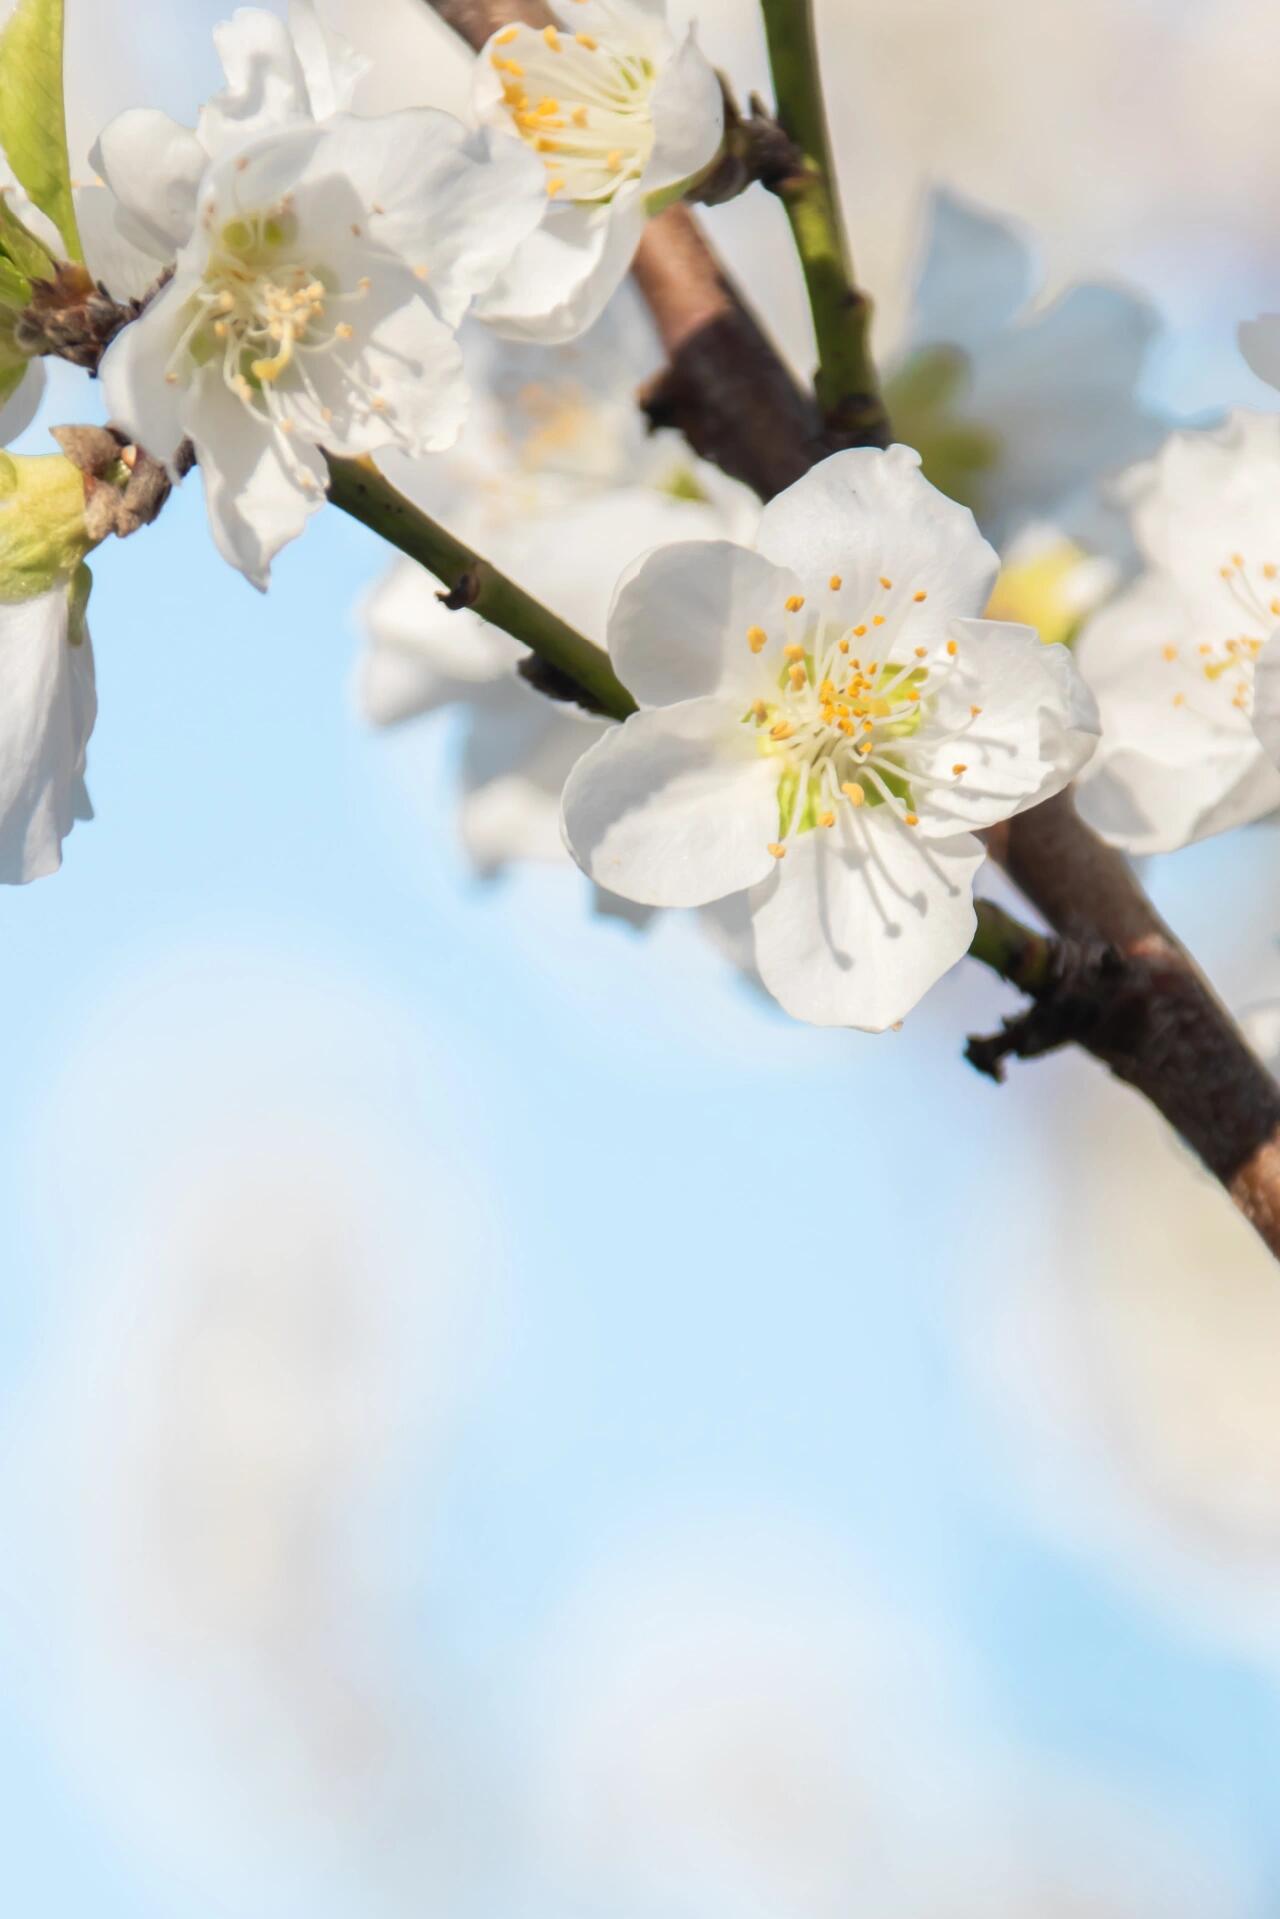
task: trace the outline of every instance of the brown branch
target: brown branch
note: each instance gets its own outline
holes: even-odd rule
[[[1191,959],[1153,909],[1124,859],[1103,845],[1078,818],[1069,793],[1023,814],[989,836],[990,851],[1058,935],[1090,952],[1113,951],[1122,971],[1099,964],[1086,1019],[1077,1005],[1073,1038],[1151,1101],[1213,1172],[1274,1253],[1280,1256],[1280,1093]],[[833,448],[788,370],[732,285],[687,210],[674,207],[651,224],[636,264],[636,278],[660,331],[671,364],[646,397],[651,416],[681,427],[697,450],[768,498],[800,476]],[[493,26],[517,17],[542,24],[549,16],[536,0],[428,0],[438,13],[478,46]]]

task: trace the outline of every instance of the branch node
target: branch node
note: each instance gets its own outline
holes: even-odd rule
[[[462,572],[450,589],[438,591],[436,597],[445,608],[452,611],[472,609],[479,599],[483,583],[479,564]]]

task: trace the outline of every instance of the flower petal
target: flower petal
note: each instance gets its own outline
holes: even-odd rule
[[[1280,387],[1280,315],[1265,314],[1253,321],[1242,323],[1238,330],[1239,345],[1244,358],[1254,373],[1262,380],[1274,387]]]
[[[1252,722],[1255,733],[1270,762],[1280,768],[1280,629],[1276,629],[1264,644],[1255,664]]]
[[[645,904],[676,907],[698,905],[758,883],[773,865],[769,845],[778,832],[777,766],[758,753],[754,740],[722,700],[706,699],[639,713],[611,731],[577,763],[563,790],[563,818],[566,840],[578,864],[603,888]]]
[[[87,745],[96,715],[93,656],[87,631],[72,645],[67,585],[61,585],[36,599],[0,607],[0,883],[24,883],[55,872],[61,863],[61,843],[78,819],[89,816],[83,782]]]
[[[45,390],[45,372],[39,361],[32,361],[23,373],[19,382],[7,399],[0,405],[0,447],[7,447],[30,425],[38,410]]]
[[[494,874],[513,861],[564,862],[568,855],[560,828],[560,800],[567,777],[584,753],[610,729],[571,708],[561,707],[536,694],[516,678],[493,690],[477,712],[463,751],[459,829],[468,858],[481,873]]]
[[[221,555],[263,591],[268,584],[271,561],[282,547],[301,533],[309,517],[324,504],[326,471],[323,458],[314,448],[274,431],[228,393],[218,368],[206,368],[189,389],[184,404],[184,423],[197,449],[212,533]]]
[[[101,361],[100,375],[108,416],[157,460],[170,462],[186,432],[182,415],[183,391],[166,380],[166,369],[183,332],[183,314],[192,286],[191,276],[181,271],[143,313],[118,334]]]
[[[608,205],[551,204],[541,224],[519,247],[509,265],[490,290],[477,300],[475,312],[501,335],[553,345],[576,338],[596,321],[628,272],[645,227],[645,214],[638,184],[620,191]]]
[[[371,118],[340,115],[325,124],[323,140],[300,173],[297,190],[299,211],[310,189],[309,226],[316,226],[317,198],[341,183],[348,191],[335,195],[342,208],[331,222],[366,234],[401,257],[449,325],[456,326],[475,294],[487,289],[539,223],[545,206],[544,170],[524,144],[470,133],[449,115],[427,107]]]
[[[636,560],[619,581],[608,621],[608,648],[619,677],[642,706],[656,706],[718,694],[728,701],[754,698],[758,682],[772,665],[780,665],[786,600],[798,590],[795,578],[755,552],[722,540],[664,546]],[[746,640],[753,626],[766,633],[772,646],[756,656]]]
[[[755,959],[762,982],[788,1013],[809,1023],[882,1031],[907,1015],[929,989],[967,950],[976,926],[971,884],[985,854],[971,835],[925,843],[883,809],[854,818],[845,817],[834,829],[805,832],[792,841],[778,871],[751,893]]]
[[[899,592],[928,595],[913,615],[913,631],[925,645],[954,618],[981,615],[998,573],[998,557],[979,533],[971,513],[933,488],[920,471],[919,455],[908,447],[894,446],[887,450],[855,449],[830,456],[764,508],[756,543],[759,551],[796,574],[810,592],[825,591],[828,579],[840,580],[827,602],[835,616],[851,627],[875,612],[883,598],[882,580],[891,580]]]
[[[320,19],[312,0],[289,0],[288,27],[305,80],[311,112],[319,122],[351,108],[357,86],[373,64],[339,35],[331,31]]]
[[[439,600],[437,583],[418,564],[403,558],[377,584],[363,608],[363,623],[371,637],[358,670],[358,701],[367,719],[385,726],[424,713],[511,673],[524,651],[515,641],[468,609],[450,611]]]
[[[704,172],[716,158],[724,138],[724,99],[720,79],[700,49],[692,29],[655,84],[651,100],[655,142],[641,182],[646,197],[691,181]]]
[[[1101,728],[1096,703],[1066,647],[1044,644],[1031,628],[1001,622],[973,620],[954,623],[958,655],[915,743],[915,764],[945,785],[921,788],[916,800],[923,835],[944,838],[964,829],[975,830],[1010,817],[1059,792],[1091,757]],[[962,763],[965,772],[955,776],[954,765]]]
[[[283,20],[259,8],[242,7],[212,31],[228,84],[203,107],[198,123],[198,134],[208,153],[216,156],[258,134],[313,117],[306,79],[294,42]]]
[[[116,223],[127,242],[161,264],[169,264],[195,228],[198,188],[209,163],[208,152],[194,133],[158,110],[137,107],[120,114],[104,129],[91,155],[91,163],[117,201]]]

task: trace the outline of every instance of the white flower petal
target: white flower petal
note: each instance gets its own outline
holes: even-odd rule
[[[830,457],[764,507],[756,543],[759,551],[797,575],[810,592],[825,591],[829,578],[842,581],[826,602],[845,625],[854,626],[877,610],[883,598],[882,579],[890,579],[899,594],[924,593],[928,597],[913,617],[913,630],[925,644],[953,618],[981,615],[998,574],[998,557],[979,532],[970,512],[933,488],[920,471],[919,456],[910,448],[895,446],[886,451],[854,449]]]
[[[182,413],[183,388],[166,380],[166,370],[182,335],[184,310],[191,291],[192,278],[182,270],[135,321],[126,326],[107,349],[100,366],[100,377],[108,416],[157,460],[170,462],[186,432]]]
[[[90,183],[74,189],[76,216],[89,273],[121,303],[146,298],[155,286],[162,270],[154,251],[139,246],[129,240],[121,224],[119,206],[111,191],[100,183]]]
[[[229,20],[214,26],[214,38],[228,86],[205,105],[198,120],[198,134],[208,154],[218,155],[259,133],[312,118],[306,79],[294,42],[284,21],[260,8],[239,8]]]
[[[15,605],[0,605],[0,883],[24,883],[55,872],[61,863],[61,844],[78,818],[89,817],[83,780],[88,742],[96,714],[92,647],[86,631],[71,645],[67,586],[61,585],[44,595]]]
[[[560,825],[561,797],[566,780],[581,756],[609,730],[605,724],[542,698],[518,680],[510,680],[477,710],[463,753],[459,831],[469,859],[480,872],[493,875],[514,860],[559,864],[568,858]]]
[[[1254,675],[1254,697],[1252,719],[1254,731],[1263,750],[1272,764],[1280,768],[1280,628],[1270,635],[1257,659]]]
[[[326,471],[322,456],[312,446],[274,431],[229,395],[217,369],[206,369],[189,389],[184,406],[184,424],[197,448],[211,528],[220,553],[256,586],[265,591],[272,561],[282,547],[301,533],[309,517],[324,504]]]
[[[645,904],[674,907],[699,905],[759,882],[773,863],[768,848],[778,831],[777,766],[759,754],[754,739],[721,700],[698,700],[637,714],[610,732],[577,763],[564,788],[563,817],[566,840],[577,862],[601,887]]]
[[[654,127],[654,147],[641,181],[646,197],[689,182],[704,172],[716,158],[724,137],[724,103],[720,80],[698,45],[692,28],[681,46],[655,83],[651,104]]]
[[[1097,705],[1066,646],[1044,644],[1032,629],[1000,622],[975,620],[954,623],[959,652],[950,672],[945,664],[932,670],[947,674],[916,744],[915,763],[933,777],[952,784],[924,787],[916,795],[921,832],[931,838],[992,825],[1047,799],[1067,785],[1094,752],[1100,728]],[[964,774],[953,775],[957,763],[964,763]]]
[[[474,296],[489,286],[541,220],[545,199],[542,167],[524,145],[471,134],[449,115],[423,107],[372,119],[341,115],[326,124],[324,138],[298,176],[297,194],[300,213],[307,195],[307,224],[315,229],[325,194],[333,199],[330,228],[369,236],[403,258],[448,324],[456,326]]]
[[[798,591],[796,578],[753,551],[721,540],[664,546],[634,562],[619,581],[608,623],[608,648],[618,676],[641,705],[656,706],[718,694],[729,701],[753,699],[764,674],[781,666],[786,600]],[[753,626],[767,633],[770,644],[756,656],[746,640]]]
[[[520,245],[506,270],[476,302],[475,312],[503,336],[554,345],[574,339],[596,321],[628,272],[647,223],[638,185],[620,192],[608,206],[552,202],[541,225]]]
[[[984,856],[982,846],[968,834],[925,843],[881,808],[796,837],[776,873],[751,893],[755,963],[765,987],[793,1017],[816,1024],[882,1031],[904,1017],[942,975],[966,952],[976,927],[971,885]]]
[[[198,191],[208,164],[208,152],[194,133],[158,110],[137,107],[121,114],[102,131],[90,159],[117,203],[116,220],[125,241],[161,264],[168,264],[188,241],[195,227]]]
[[[321,21],[312,0],[289,0],[288,27],[305,80],[311,112],[317,120],[325,120],[350,109],[359,83],[369,71],[372,63]]]
[[[362,612],[370,638],[359,668],[358,701],[365,716],[375,724],[388,725],[429,711],[462,696],[469,690],[507,676],[525,651],[513,639],[469,610],[451,611],[439,601],[439,584],[417,563],[401,558],[375,587]]]
[[[25,370],[18,384],[10,395],[0,406],[0,447],[7,446],[30,425],[37,412],[45,391],[45,370],[38,360],[33,360]]]
[[[1017,229],[949,190],[939,189],[929,197],[923,259],[913,299],[912,344],[917,347],[946,341],[972,352],[993,341],[1030,300],[1035,286],[1030,251]]]
[[[1238,330],[1239,345],[1244,358],[1254,373],[1264,381],[1274,387],[1280,387],[1280,315],[1266,314],[1253,321],[1242,323]]]

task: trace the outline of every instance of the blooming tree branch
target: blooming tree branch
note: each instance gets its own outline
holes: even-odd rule
[[[1097,968],[1088,997],[1098,1018],[1091,1029],[1078,1008],[1054,1042],[1078,1041],[1153,1102],[1224,1186],[1275,1254],[1280,1255],[1280,1093],[1189,956],[1153,909],[1128,865],[1083,825],[1067,792],[997,827],[988,836],[988,848],[1063,941],[1119,953],[1127,963],[1122,1006],[1109,968]],[[650,224],[634,269],[669,356],[668,369],[642,398],[652,419],[683,429],[695,449],[770,499],[832,451],[820,411],[803,395],[722,269],[687,210],[674,207]],[[853,288],[843,240],[832,240],[836,198],[810,186],[802,209],[788,206],[811,297],[825,376],[823,402],[829,408],[850,366],[859,376],[843,384],[875,391],[874,375],[865,378],[866,324],[838,333],[839,287]],[[830,165],[809,7],[764,0],[781,115],[813,163]],[[478,47],[497,24],[514,17],[538,23],[550,17],[536,0],[427,0],[441,16]],[[1026,942],[994,938],[991,915],[981,914],[976,955],[1028,992],[1051,992],[1045,955],[1028,975]]]

